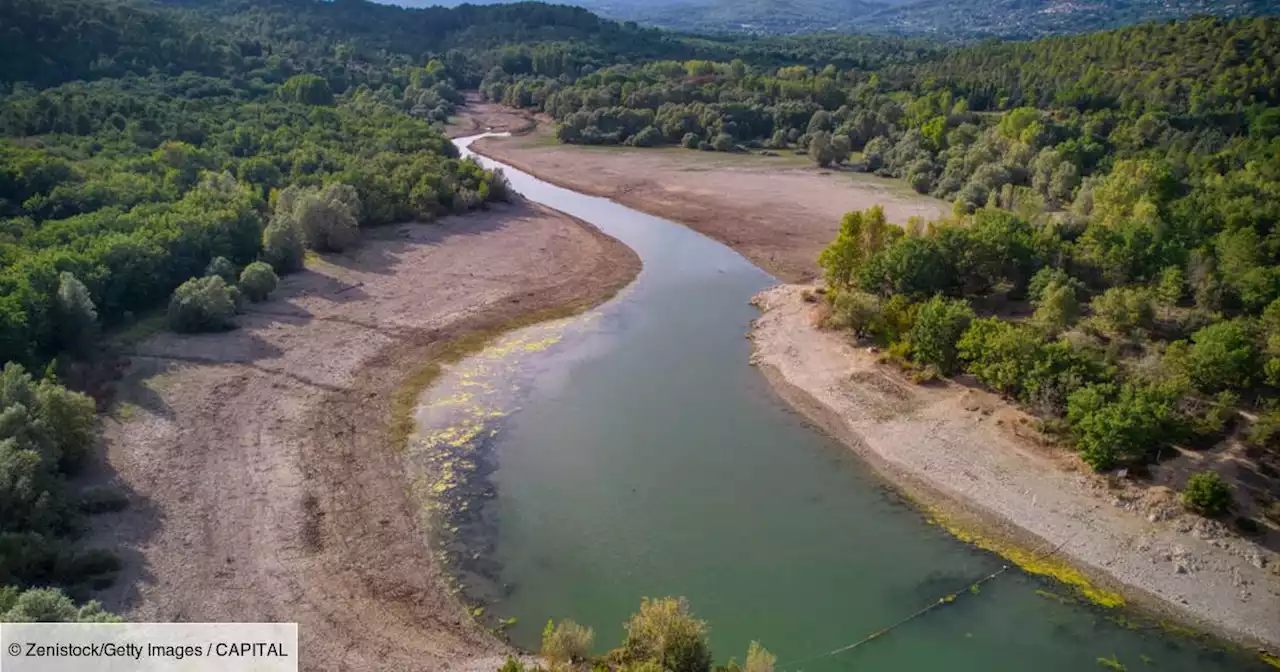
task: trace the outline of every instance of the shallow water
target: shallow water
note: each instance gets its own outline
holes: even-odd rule
[[[547,618],[569,618],[594,627],[601,650],[621,642],[623,622],[644,596],[683,595],[709,624],[716,660],[743,659],[749,642],[756,639],[778,656],[780,670],[1036,670],[1040,672],[1105,669],[1098,659],[1114,657],[1129,668],[1192,671],[1266,669],[1261,663],[1151,629],[1134,629],[1115,622],[1134,616],[1081,603],[1065,587],[1014,569],[970,593],[967,586],[1004,565],[1000,558],[953,539],[878,481],[849,451],[808,426],[776,398],[759,372],[748,365],[747,326],[758,313],[747,300],[776,281],[735,252],[684,227],[610,202],[559,188],[506,166],[510,184],[527,198],[590,222],[636,250],[645,266],[635,283],[618,297],[584,316],[513,333],[484,353],[457,364],[425,397],[416,460],[450,444],[462,451],[460,461],[483,486],[466,504],[469,569],[458,572],[471,599],[495,598],[486,614],[518,619],[509,631],[514,644],[535,649]],[[815,659],[819,654],[850,644],[951,593],[956,601],[854,650]],[[431,485],[438,494],[458,485]]]

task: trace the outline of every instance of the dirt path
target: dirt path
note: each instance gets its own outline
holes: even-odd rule
[[[427,225],[403,225],[377,230],[357,251],[309,264],[306,271],[287,277],[271,302],[253,305],[233,332],[196,336],[158,335],[136,346],[107,431],[108,460],[117,481],[131,493],[128,510],[99,517],[93,543],[122,549],[126,566],[123,578],[100,598],[135,621],[298,621],[304,670],[493,670],[507,649],[475,624],[447,591],[420,529],[421,506],[408,498],[400,453],[391,438],[393,396],[401,382],[454,335],[497,326],[537,310],[598,304],[633,279],[640,260],[621,243],[556,212],[524,204]]]
[[[836,235],[841,217],[848,212],[882,204],[890,221],[904,224],[911,216],[934,220],[951,211],[948,203],[916,194],[900,182],[857,173],[819,170],[805,157],[745,155],[693,151],[677,148],[653,149],[559,145],[550,134],[550,124],[544,118],[532,132],[509,138],[487,138],[472,145],[474,150],[553,183],[584,193],[607,197],[630,207],[685,224],[728,245],[774,275],[791,282],[807,281],[817,276],[817,255]],[[476,125],[519,130],[508,108],[487,104],[473,105],[468,113]]]
[[[919,501],[936,504],[962,530],[979,531],[982,543],[1018,557],[1014,544],[1000,549],[1001,540],[1013,540],[1024,549],[1061,547],[1061,555],[1106,586],[1122,586],[1124,594],[1239,641],[1264,644],[1273,651],[1280,650],[1280,556],[1227,532],[1222,526],[1173,510],[1156,517],[1127,506],[1122,497],[1099,496],[1099,477],[1069,468],[1075,457],[1035,441],[1032,418],[1003,403],[997,396],[953,383],[928,387],[910,384],[901,374],[877,362],[876,354],[850,346],[842,336],[813,327],[814,304],[802,300],[803,287],[784,285],[761,293],[755,298],[763,313],[753,326],[754,363],[759,364],[788,401],[843,441]],[[1040,568],[1073,582],[1071,568]]]

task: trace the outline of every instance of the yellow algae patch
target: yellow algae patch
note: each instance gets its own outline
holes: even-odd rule
[[[1263,662],[1276,669],[1280,669],[1280,657],[1274,656],[1267,653],[1261,653],[1260,656]]]
[[[1051,577],[1074,588],[1093,603],[1109,608],[1125,605],[1124,597],[1118,593],[1097,587],[1079,570],[1062,560],[1050,548],[1033,550],[1023,548],[1013,543],[989,537],[964,528],[957,522],[934,509],[928,509],[930,520],[958,539],[994,553],[1009,560],[1028,573]]]

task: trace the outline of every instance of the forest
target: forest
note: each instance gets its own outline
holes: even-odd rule
[[[822,259],[830,324],[877,345],[921,380],[964,374],[1032,409],[1047,432],[1074,446],[1095,470],[1143,469],[1170,444],[1209,446],[1239,428],[1240,411],[1256,419],[1241,434],[1271,474],[1280,469],[1280,239],[1274,224],[1280,213],[1280,23],[1272,18],[1202,19],[1146,24],[1106,33],[1023,42],[990,42],[867,69],[811,66],[761,67],[744,61],[668,60],[607,68],[572,80],[490,71],[480,89],[494,100],[551,114],[561,143],[682,147],[695,151],[805,154],[824,168],[903,178],[914,190],[953,202],[952,217],[891,226],[879,209],[849,214]],[[1206,512],[1225,513],[1221,486],[1206,475],[1199,483],[1210,491]],[[1280,505],[1270,502],[1268,515],[1280,520]]]

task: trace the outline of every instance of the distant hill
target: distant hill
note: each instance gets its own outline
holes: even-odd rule
[[[977,39],[992,37],[1020,39],[1103,30],[1153,20],[1176,19],[1202,14],[1230,17],[1280,14],[1280,0],[563,0],[588,9],[604,17],[682,31],[793,34],[821,32],[883,33],[951,39]],[[460,4],[461,0],[397,0],[397,4],[415,6]],[[474,4],[493,4],[505,0],[468,0]]]
[[[1280,14],[1280,1],[1274,0],[919,0],[887,9],[848,24],[850,28],[909,35],[930,35],[954,38],[1000,37],[1005,38],[1033,38],[1057,34],[1080,33],[1115,28],[1147,21],[1183,18],[1199,14],[1208,14],[1227,17]]]

